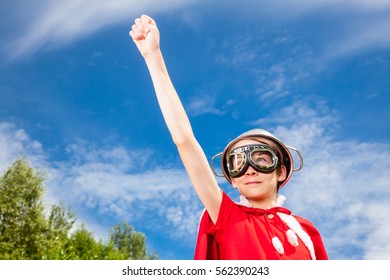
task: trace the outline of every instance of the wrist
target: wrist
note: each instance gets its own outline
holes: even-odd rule
[[[162,59],[162,54],[160,49],[158,48],[156,48],[156,49],[147,53],[143,55],[144,59],[145,60],[147,64],[152,64],[158,61],[161,61]]]

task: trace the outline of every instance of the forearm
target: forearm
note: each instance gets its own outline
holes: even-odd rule
[[[171,134],[173,140],[176,145],[182,145],[194,138],[190,122],[169,76],[162,54],[160,50],[152,52],[146,56],[145,59],[154,87],[159,105],[166,123]]]

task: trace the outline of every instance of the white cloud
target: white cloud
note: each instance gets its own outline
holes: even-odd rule
[[[10,11],[14,11],[12,20],[7,20],[13,28],[13,34],[7,36],[11,37],[11,43],[7,51],[12,58],[15,58],[41,50],[51,49],[68,43],[80,38],[91,34],[105,27],[127,21],[129,22],[129,31],[135,18],[146,12],[152,15],[162,11],[169,11],[181,7],[190,5],[197,0],[183,2],[179,0],[160,1],[148,0],[141,1],[131,0],[113,0],[109,1],[99,0],[92,1],[84,0],[47,0],[35,1],[32,9],[30,10],[31,5],[29,1],[19,0],[8,5],[7,10],[3,12],[3,18],[9,18]],[[31,11],[27,13],[19,11],[27,8]]]
[[[130,151],[122,147],[115,147],[95,148],[89,143],[77,142],[67,151],[70,155],[70,160],[61,164],[53,171],[55,172],[50,180],[51,193],[52,197],[59,198],[73,204],[96,210],[96,215],[114,215],[118,219],[140,224],[153,231],[159,231],[170,237],[185,240],[188,235],[194,235],[197,227],[201,205],[183,169],[154,167],[152,150]]]
[[[154,166],[152,150],[129,150],[121,146],[113,146],[100,148],[94,147],[93,143],[77,141],[66,149],[69,160],[58,162],[50,162],[45,155],[45,151],[40,143],[30,138],[26,132],[9,123],[0,123],[0,148],[2,152],[0,156],[0,167],[3,172],[16,158],[22,156],[28,159],[34,167],[40,170],[44,170],[47,175],[45,200],[47,205],[62,201],[67,205],[96,212],[96,217],[92,220],[81,213],[76,213],[89,228],[90,224],[97,232],[97,236],[103,239],[102,233],[108,235],[97,222],[99,214],[113,216],[118,220],[126,220],[130,223],[143,224],[145,228],[161,232],[170,238],[180,239],[186,241],[189,235],[194,236],[196,232],[200,213],[202,208],[200,202],[192,188],[184,169],[170,168],[150,167],[150,164]]]
[[[217,105],[217,98],[215,94],[213,94],[213,91],[210,86],[209,89],[205,90],[201,89],[196,92],[194,98],[193,96],[186,107],[185,105],[187,113],[191,116],[197,116],[205,114],[222,115],[226,113],[226,109],[232,105],[234,101],[230,99],[228,100],[224,100],[224,105]]]
[[[5,122],[0,122],[0,171],[2,172],[6,170],[17,158],[27,158],[31,161],[44,167],[45,158],[41,143],[37,141],[31,139],[25,130],[17,128],[14,124]]]
[[[384,204],[372,205],[368,208],[364,210],[366,214],[369,219],[377,222],[374,232],[369,232],[370,238],[365,239],[364,245],[366,249],[365,258],[369,260],[374,259],[389,259],[390,246],[389,242],[385,243],[380,241],[387,240],[389,236],[390,230],[390,224],[387,218],[390,214],[390,210],[388,202]]]
[[[380,143],[366,143],[348,139],[338,139],[336,129],[330,128],[337,123],[337,119],[331,114],[325,114],[326,110],[323,106],[317,110],[304,102],[300,102],[279,111],[282,115],[276,115],[274,124],[282,120],[273,132],[288,145],[295,146],[302,152],[304,159],[304,170],[295,173],[290,183],[281,190],[287,197],[286,206],[291,208],[295,213],[308,218],[320,229],[330,254],[338,259],[351,257],[351,252],[356,252],[356,258],[375,259],[390,259],[390,242],[388,238],[390,231],[390,220],[386,218],[390,210],[390,193],[389,189],[390,175],[388,171],[390,167],[390,145]]]
[[[334,66],[340,59],[353,57],[362,53],[377,50],[387,50],[390,46],[390,2],[382,0],[376,1],[354,1],[350,0],[338,1],[290,1],[280,0],[276,1],[253,1],[251,6],[237,7],[236,3],[227,2],[226,7],[230,13],[226,17],[232,17],[232,35],[224,37],[224,41],[219,44],[215,62],[247,72],[249,77],[252,77],[257,86],[257,93],[263,101],[272,101],[288,96],[304,83],[310,82],[306,77],[313,77],[323,70]],[[242,18],[244,14],[246,22],[250,22],[249,27],[243,27],[235,22],[236,18]],[[223,54],[219,53],[219,49],[223,49]]]
[[[276,0],[272,1],[253,1],[252,5],[245,6],[251,9],[248,11],[259,11],[272,16],[278,15],[278,19],[290,19],[303,16],[321,11],[334,13],[334,11],[351,12],[351,11],[358,12],[375,12],[382,11],[390,7],[389,1],[385,0],[321,0],[313,1],[297,0],[293,1],[285,0]],[[239,7],[235,7],[239,10]]]
[[[330,44],[324,46],[323,52],[320,56],[317,62],[321,68],[328,63],[336,60],[341,57],[348,57],[368,50],[377,49],[388,49],[390,46],[390,12],[382,16],[381,15],[374,19],[367,18],[365,21],[361,20],[360,21],[352,20],[350,24],[345,28],[342,28],[338,36],[332,40]]]
[[[128,21],[130,30],[133,19],[143,13],[147,13],[153,16],[162,12],[180,11],[177,19],[186,23],[192,28],[200,30],[200,26],[206,26],[207,19],[201,17],[200,9],[185,9],[196,4],[200,8],[205,4],[198,0],[185,1],[175,0],[165,1],[147,0],[143,1],[129,0],[98,1],[76,0],[61,0],[57,1],[49,0],[34,1],[33,8],[27,0],[18,0],[7,4],[0,15],[9,28],[5,37],[8,41],[3,43],[3,47],[9,46],[6,52],[8,58],[15,58],[42,50],[47,50],[58,47],[89,35],[103,28]],[[388,47],[390,43],[388,13],[390,9],[389,1],[383,0],[372,1],[364,0],[354,1],[350,0],[338,1],[334,0],[324,1],[292,1],[280,0],[278,1],[258,1],[246,6],[238,5],[236,1],[224,2],[224,7],[235,11],[227,15],[239,18],[243,16],[252,17],[252,13],[256,12],[256,18],[296,21],[314,13],[319,13],[330,20],[337,14],[337,17],[345,18],[337,32],[340,36],[330,37],[324,43],[324,52],[321,56],[323,62],[333,58],[369,48]],[[253,61],[258,54],[254,50],[250,51],[244,41],[243,44],[235,44],[236,54],[232,59],[232,63],[241,65]],[[247,37],[247,42],[253,34],[241,34],[243,38]],[[24,7],[29,7],[28,13]],[[246,49],[244,53],[242,48]]]
[[[221,110],[217,109],[215,105],[215,98],[212,96],[205,96],[201,97],[197,97],[192,99],[187,107],[187,110],[188,114],[195,116],[209,113],[212,114],[220,115],[222,114]]]

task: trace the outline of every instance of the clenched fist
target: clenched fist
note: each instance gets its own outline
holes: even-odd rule
[[[132,26],[132,30],[130,30],[129,34],[133,40],[143,57],[145,58],[152,53],[159,50],[160,46],[160,36],[159,31],[155,22],[152,18],[146,15],[142,15],[141,17],[136,19],[134,24]]]

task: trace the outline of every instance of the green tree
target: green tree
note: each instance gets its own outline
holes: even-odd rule
[[[41,200],[44,189],[42,176],[26,164],[24,160],[19,159],[10,167],[0,179],[0,256],[4,259],[30,259],[38,258],[43,253],[46,242],[44,234],[47,228],[44,213],[44,208]]]
[[[145,236],[141,233],[134,231],[134,228],[126,223],[122,224],[118,224],[113,227],[110,237],[110,241],[113,245],[119,252],[123,253],[126,259],[130,259],[137,260],[147,259],[146,247],[145,244],[146,240]]]
[[[105,245],[100,241],[96,241],[93,236],[93,233],[89,231],[83,226],[73,233],[66,244],[67,259],[82,260],[93,260],[106,259],[105,254],[105,248],[104,250]]]
[[[75,215],[61,203],[60,205],[53,205],[47,220],[47,227],[45,235],[47,240],[45,248],[45,252],[42,256],[43,259],[71,259],[69,252],[66,248],[67,244],[69,241],[69,233],[73,226],[76,221]]]
[[[76,219],[74,214],[62,204],[58,205],[53,205],[49,214],[46,216],[42,198],[44,193],[44,179],[43,174],[30,167],[24,159],[17,159],[0,178],[0,259],[63,259],[86,260],[111,259],[154,259],[158,258],[157,254],[146,255],[146,237],[141,233],[135,231],[133,227],[125,223],[114,226],[110,234],[108,244],[104,244],[102,240],[96,241],[92,232],[88,231],[83,224],[80,229],[73,229]]]

